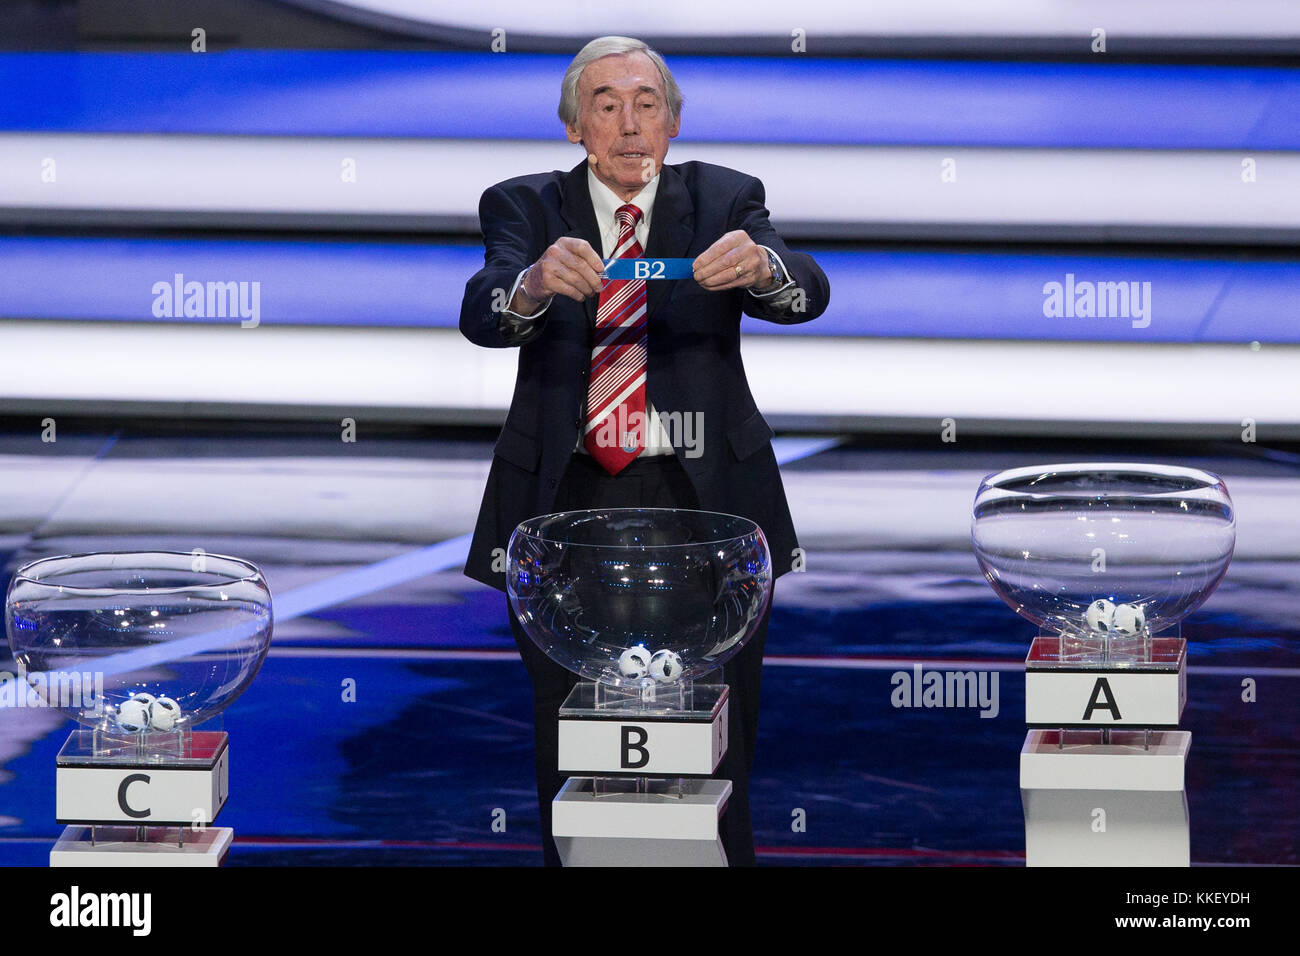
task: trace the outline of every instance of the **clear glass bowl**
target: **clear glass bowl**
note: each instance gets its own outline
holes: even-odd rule
[[[108,552],[49,557],[22,566],[14,575],[5,600],[5,629],[14,658],[44,705],[59,708],[83,724],[110,733],[149,734],[190,729],[222,711],[246,689],[264,660],[272,635],[272,599],[259,568],[245,561],[223,555],[182,552]]]
[[[771,600],[772,570],[767,541],[754,521],[732,515],[676,509],[602,509],[551,514],[522,522],[514,532],[508,546],[507,590],[511,607],[530,639],[553,660],[584,678],[615,687],[648,687],[694,680],[726,664],[752,635]]]
[[[974,552],[990,586],[1014,611],[1041,628],[1061,634],[1083,648],[1094,647],[1109,657],[1139,653],[1152,634],[1174,626],[1208,599],[1228,568],[1235,542],[1235,510],[1223,481],[1215,475],[1196,469],[1151,464],[1079,463],[1021,467],[986,477],[975,497],[971,532]],[[1089,622],[1088,608],[1100,600],[1117,609],[1113,628],[1107,626],[1104,609]]]

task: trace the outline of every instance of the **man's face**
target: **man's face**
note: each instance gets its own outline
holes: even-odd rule
[[[578,85],[579,111],[577,125],[567,127],[568,140],[573,143],[582,142],[590,156],[596,157],[593,167],[596,176],[622,198],[631,199],[659,171],[668,150],[669,142],[679,132],[680,120],[671,117],[659,72],[646,54],[638,53],[606,56],[588,65],[581,74]]]

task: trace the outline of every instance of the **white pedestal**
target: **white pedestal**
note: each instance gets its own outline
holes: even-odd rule
[[[1062,642],[1055,636],[1039,636],[1033,643],[1026,661],[1026,722],[1029,727],[1046,728],[1134,727],[1172,729],[1178,725],[1186,700],[1186,642],[1179,638],[1152,638],[1151,660],[1082,664],[1058,652]]]
[[[1031,866],[1188,866],[1190,862],[1190,837],[1185,785],[1185,767],[1192,735],[1184,731],[1152,731],[1148,737],[1141,731],[1111,731],[1111,744],[1080,742],[1100,735],[1089,732],[1066,733],[1063,746],[1060,731],[1031,730],[1020,754],[1021,793],[1026,823],[1026,865]]]
[[[107,757],[95,754],[88,746],[89,732],[75,730],[56,760],[56,821],[61,824],[124,824],[160,827],[207,825],[214,821],[227,800],[229,769],[227,735],[223,732],[194,732],[180,756],[152,759],[133,759],[129,754]]]
[[[107,735],[90,728],[74,729],[58,756],[56,768],[56,815],[59,823],[68,825],[51,851],[50,866],[214,867],[221,863],[233,840],[233,830],[210,826],[228,799],[228,734],[218,731],[167,734],[145,740]]]
[[[724,866],[728,864],[718,834],[718,820],[733,789],[730,781],[709,778],[727,750],[729,689],[724,685],[677,684],[651,688],[652,696],[643,697],[639,689],[625,690],[583,682],[575,687],[559,711],[559,770],[584,775],[570,778],[553,802],[553,834],[564,866]]]
[[[558,769],[565,773],[653,776],[707,776],[717,768],[727,750],[729,690],[725,685],[702,685],[680,690],[661,688],[656,701],[644,702],[635,694],[613,691],[585,682],[576,686],[559,711]]]
[[[596,793],[596,786],[611,783],[590,778],[570,778],[553,803],[553,834],[564,866],[727,866],[727,860],[718,833],[718,822],[733,788],[730,780],[686,779],[677,782],[687,791],[680,797],[653,793]]]
[[[95,841],[91,841],[91,826],[68,826],[51,850],[50,867],[216,867],[221,864],[233,840],[233,829],[210,827],[195,831],[185,829],[183,845],[178,845],[178,829],[172,828],[146,827],[144,841],[136,840],[137,827],[101,826],[95,828]]]

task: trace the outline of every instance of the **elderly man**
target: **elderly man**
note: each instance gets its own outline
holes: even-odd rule
[[[807,322],[824,312],[830,293],[826,277],[810,256],[789,250],[770,224],[760,180],[727,168],[699,162],[663,165],[670,141],[680,130],[682,95],[661,56],[636,39],[604,36],[585,45],[563,77],[559,114],[570,142],[582,146],[587,156],[574,169],[516,177],[489,188],[479,201],[486,265],[467,282],[459,324],[468,340],[485,347],[519,347],[518,375],[511,407],[496,446],[465,574],[504,591],[504,547],[520,520],[552,512],[601,507],[674,507],[736,513],[756,521],[768,538],[776,575],[790,570],[798,548],[771,443],[772,431],[755,406],[742,366],[739,345],[741,314],[779,323]],[[755,861],[748,792],[757,724],[761,663],[768,621],[766,615],[748,646],[723,669],[730,696],[730,747],[716,775],[733,782],[733,794],[720,823],[722,843],[733,866]],[[551,832],[551,802],[565,781],[557,770],[557,710],[577,678],[544,657],[509,614],[511,628],[534,688],[535,747],[544,854],[549,866],[559,862]],[[603,258],[692,258],[692,279],[602,282]],[[689,420],[703,425],[688,449],[668,435],[663,423]],[[617,422],[619,441],[607,440]]]

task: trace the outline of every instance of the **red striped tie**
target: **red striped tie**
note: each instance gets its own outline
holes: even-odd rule
[[[599,297],[590,372],[585,423],[584,446],[611,475],[617,474],[643,451],[646,437],[645,403],[646,361],[646,297],[645,280],[606,280]],[[643,213],[636,205],[626,203],[615,213],[621,229],[612,258],[640,258],[643,252],[634,231]]]

